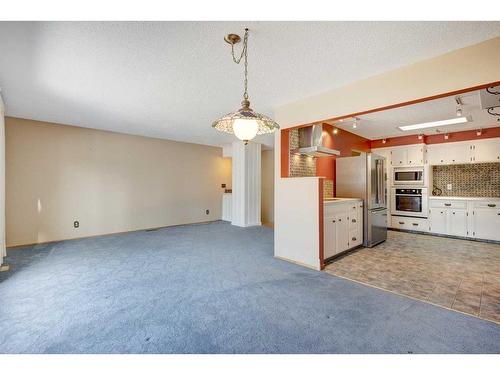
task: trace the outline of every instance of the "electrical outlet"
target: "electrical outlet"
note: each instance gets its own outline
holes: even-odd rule
[[[447,184],[447,190],[452,190],[452,184]]]
[[[206,212],[206,215],[209,215],[210,212],[208,208],[205,212]]]
[[[73,226],[74,224],[74,228],[79,228],[79,221],[74,221]]]

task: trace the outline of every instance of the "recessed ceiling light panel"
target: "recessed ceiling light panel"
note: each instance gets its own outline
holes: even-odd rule
[[[472,121],[471,117],[467,116],[468,117],[460,117],[444,120],[422,123],[410,125],[400,126],[398,128],[403,131],[408,131],[420,129],[436,127],[443,126],[447,126],[456,124],[469,122]]]

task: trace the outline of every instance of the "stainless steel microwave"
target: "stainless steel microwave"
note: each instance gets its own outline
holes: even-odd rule
[[[425,169],[422,165],[422,167],[395,167],[393,170],[393,186],[403,186],[401,185],[410,186],[424,186],[426,177]]]

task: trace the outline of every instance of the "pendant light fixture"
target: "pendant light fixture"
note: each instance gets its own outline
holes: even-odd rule
[[[243,58],[244,64],[244,87],[243,100],[241,103],[242,107],[235,112],[229,113],[213,122],[212,127],[219,131],[235,135],[238,139],[242,140],[246,144],[257,135],[271,133],[280,128],[279,125],[272,119],[264,115],[255,112],[250,108],[250,104],[247,87],[248,83],[248,30],[246,27],[243,41],[243,45],[241,55],[236,59],[233,46],[241,41],[241,37],[236,34],[229,34],[224,38],[226,42],[230,44],[233,61],[238,65]]]

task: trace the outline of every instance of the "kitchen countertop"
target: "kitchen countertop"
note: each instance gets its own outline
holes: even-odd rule
[[[500,197],[464,197],[446,196],[429,196],[429,199],[433,199],[452,200],[468,200],[481,201],[486,200],[484,201],[495,200],[500,200]]]
[[[362,199],[360,198],[324,198],[324,204],[329,204],[346,202],[355,201],[362,201]]]

